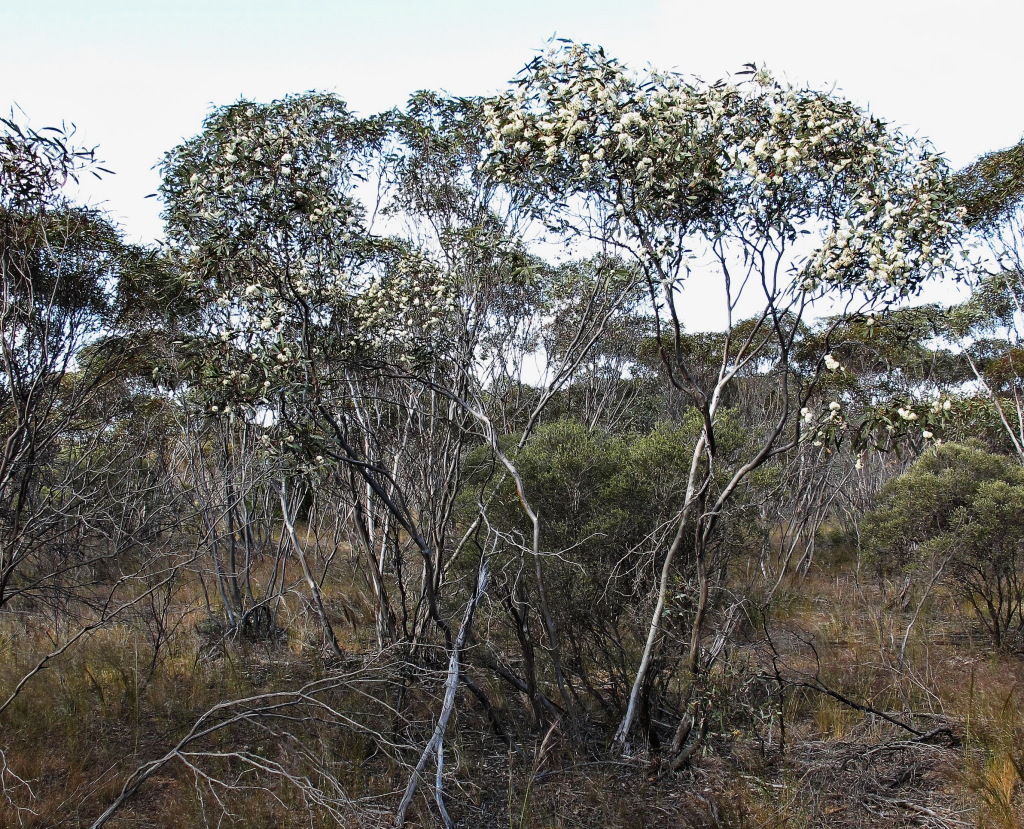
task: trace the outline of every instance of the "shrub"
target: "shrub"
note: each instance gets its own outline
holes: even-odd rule
[[[997,647],[1007,644],[1007,636],[1024,632],[1024,470],[1010,458],[988,452],[976,443],[940,445],[927,453],[904,474],[884,487],[877,505],[866,519],[862,550],[883,576],[931,568],[942,568],[943,581],[957,595],[972,606]]]

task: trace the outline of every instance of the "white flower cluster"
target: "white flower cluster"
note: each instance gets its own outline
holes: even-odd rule
[[[634,209],[655,213],[694,212],[706,200],[706,190],[720,185],[725,173],[721,157],[724,129],[737,94],[734,87],[696,87],[673,75],[653,75],[651,88],[614,61],[580,45],[550,53],[534,64],[529,81],[510,95],[494,100],[484,109],[490,141],[487,164],[499,178],[514,180],[526,169],[542,184],[579,191],[605,187],[606,207],[623,215]]]
[[[885,429],[890,435],[903,434],[909,436],[918,435],[926,441],[934,440],[937,445],[942,443],[941,438],[936,438],[936,428],[940,429],[946,424],[947,418],[953,407],[953,400],[948,397],[936,397],[926,411],[923,405],[919,405],[915,411],[913,404],[898,405],[894,411],[880,410],[881,421],[886,423]]]
[[[857,198],[849,200],[806,269],[806,277],[811,284],[849,282],[851,272],[857,285],[873,291],[892,289],[901,294],[911,292],[923,278],[942,274],[958,267],[960,215],[952,200],[946,165],[940,157],[917,147],[906,139],[895,137],[888,141],[869,144],[870,157],[855,179],[845,183],[845,187],[859,192]]]
[[[216,304],[223,312],[218,325],[247,349],[265,352],[270,371],[297,357],[280,344],[305,332],[308,341],[312,325],[330,333],[333,348],[350,347],[373,340],[388,341],[435,331],[454,305],[455,289],[425,258],[410,250],[371,251],[352,189],[361,173],[368,126],[352,117],[339,99],[329,94],[312,93],[262,105],[244,102],[217,110],[205,123],[203,132],[168,155],[164,165],[169,233],[200,284],[212,281],[219,293]]]
[[[409,254],[402,257],[386,272],[374,278],[354,301],[354,317],[358,330],[379,342],[402,342],[435,335],[441,330],[456,308],[456,287],[451,273],[436,267],[425,257]]]
[[[544,192],[550,200],[566,205],[574,196],[589,199],[618,218],[620,229],[642,235],[645,254],[662,257],[682,232],[792,240],[805,231],[820,233],[821,242],[801,266],[800,281],[806,290],[839,285],[876,292],[907,293],[923,278],[951,267],[959,227],[944,162],[927,147],[892,130],[853,105],[828,94],[781,85],[763,70],[742,84],[706,84],[656,72],[636,76],[598,50],[573,44],[539,57],[513,92],[492,101],[485,109],[490,146],[486,165],[498,179]]]
[[[936,436],[947,426],[947,416],[954,406],[950,397],[939,397],[931,402],[930,407],[910,401],[900,404],[893,402],[864,408],[835,399],[827,404],[827,415],[818,416],[810,406],[804,406],[799,412],[804,429],[803,438],[816,447],[836,446],[847,441],[857,454],[856,470],[862,469],[866,450],[872,446],[891,448],[894,442],[919,439],[941,445],[942,439]]]
[[[167,155],[163,164],[168,234],[181,250],[198,257],[222,256],[225,251],[232,250],[235,267],[252,269],[252,263],[289,257],[317,247],[323,252],[345,240],[361,221],[361,212],[350,194],[360,161],[361,133],[357,122],[334,95],[310,93],[263,105],[243,102],[217,110],[205,122],[203,132]]]

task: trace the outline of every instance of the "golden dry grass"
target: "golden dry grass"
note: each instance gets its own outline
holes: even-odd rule
[[[857,580],[849,562],[816,567],[807,578],[789,584],[763,616],[779,667],[792,684],[781,698],[771,696],[765,636],[754,627],[741,635],[714,676],[715,719],[705,750],[681,773],[664,775],[655,763],[657,752],[624,764],[579,750],[565,734],[533,736],[520,727],[520,752],[511,754],[492,736],[470,697],[461,704],[448,749],[448,805],[461,826],[556,827],[852,827],[931,826],[1018,829],[1024,822],[1024,658],[991,649],[968,615],[939,593],[925,599],[912,626],[919,596]],[[197,582],[183,582],[168,610],[171,633],[155,655],[145,619],[129,614],[86,638],[34,677],[3,716],[3,759],[0,827],[87,826],[117,795],[130,772],[174,744],[203,712],[221,701],[296,687],[326,673],[322,630],[299,590],[287,596],[279,614],[287,638],[263,644],[222,638],[206,626],[205,600]],[[227,755],[259,744],[261,755],[297,767],[310,764],[294,753],[304,745],[241,728],[224,732],[211,744],[223,756],[205,760],[204,772],[235,784],[221,789],[179,763],[169,764],[150,780],[109,826],[149,827],[329,825],[333,819],[280,776],[251,774]],[[350,825],[382,826],[407,773],[374,739],[353,730],[312,731],[307,742],[354,799]],[[53,631],[37,620],[11,616],[0,620],[0,689],[8,690],[52,644]],[[365,596],[350,582],[327,582],[324,595],[343,646],[353,653],[372,651],[371,617]],[[436,684],[403,689],[405,714],[389,737],[414,747],[426,739],[436,700]],[[950,730],[925,740],[802,683],[822,686],[926,732],[941,727]],[[379,699],[353,694],[332,697],[334,703],[386,730]],[[483,675],[479,681],[513,727],[522,702]],[[422,797],[416,804],[428,826],[431,804]]]

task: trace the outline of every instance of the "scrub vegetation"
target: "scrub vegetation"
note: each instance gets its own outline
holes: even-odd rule
[[[930,147],[831,93],[785,85],[757,66],[717,83],[624,66],[594,46],[556,41],[492,99],[415,93],[403,109],[363,118],[324,92],[223,105],[162,161],[165,243],[151,248],[127,244],[110,217],[67,198],[68,181],[106,171],[69,131],[0,120],[0,654],[0,825],[32,827],[900,827],[1019,827],[1024,821],[1024,377],[1021,147],[995,152],[957,173]],[[922,303],[921,288],[940,279],[961,283],[966,299],[953,307]]]

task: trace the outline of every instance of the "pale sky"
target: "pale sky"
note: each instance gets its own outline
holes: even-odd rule
[[[833,88],[912,133],[929,138],[958,167],[984,152],[1016,143],[1024,132],[1024,116],[1018,95],[1019,41],[1024,12],[1013,0],[958,2],[911,0],[864,0],[842,4],[804,0],[733,0],[724,3],[684,0],[518,0],[504,4],[479,0],[292,0],[180,0],[158,4],[145,0],[1,1],[0,108],[20,107],[35,128],[65,121],[76,123],[82,142],[99,145],[101,156],[118,175],[88,186],[86,197],[122,224],[130,240],[150,240],[160,235],[158,200],[143,198],[157,189],[158,177],[152,167],[166,150],[198,131],[209,108],[245,97],[263,101],[311,89],[333,90],[364,115],[401,105],[413,90],[431,88],[467,96],[499,90],[554,34],[604,46],[609,54],[637,67],[648,63],[714,80],[754,61],[795,82]]]

